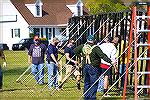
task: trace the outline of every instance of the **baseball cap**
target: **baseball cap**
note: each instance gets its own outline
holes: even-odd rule
[[[89,35],[87,38],[88,41],[94,41],[95,40],[94,35]]]

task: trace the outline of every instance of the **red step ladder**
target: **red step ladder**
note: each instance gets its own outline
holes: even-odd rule
[[[134,97],[135,100],[138,100],[138,93],[144,88],[148,89],[148,95],[150,98],[150,2],[142,3],[144,2],[138,2],[134,3],[134,4],[132,8],[132,17],[130,29],[130,36],[129,43],[128,56],[127,60],[126,69],[125,81],[124,85],[123,100],[127,99],[126,98],[126,88],[127,84],[128,70],[130,59],[131,54],[131,50],[132,38],[133,38],[132,33],[134,33],[134,42],[135,40],[134,45],[134,82],[135,86]],[[148,70],[147,72],[138,72],[137,69],[137,65],[139,60],[147,60],[148,64],[147,66]],[[148,40],[147,44],[138,44],[137,41],[138,40],[137,35],[138,33],[142,33],[140,32],[145,32],[149,35],[146,36],[148,36]],[[140,46],[146,46],[148,47],[147,52],[147,57],[145,58],[141,58],[137,56],[137,47]],[[136,7],[138,5],[147,5],[147,16],[137,16],[137,12]],[[147,20],[147,25],[148,25],[147,29],[140,29],[140,31],[137,24],[137,20],[139,19],[143,19]],[[146,79],[148,80],[147,85],[138,85],[138,78],[142,75],[144,74],[147,74],[148,78]]]

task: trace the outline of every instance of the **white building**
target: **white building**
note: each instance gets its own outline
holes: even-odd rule
[[[15,43],[19,42],[21,39],[30,37],[30,34],[36,34],[40,36],[38,37],[48,38],[46,39],[50,40],[54,37],[59,35],[62,31],[66,29],[67,25],[68,19],[73,16],[82,16],[84,12],[83,11],[83,3],[79,0],[33,0],[0,0],[0,43],[7,43],[7,44],[11,50],[12,46],[12,44]]]

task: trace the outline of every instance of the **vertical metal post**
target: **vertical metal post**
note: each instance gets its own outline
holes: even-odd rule
[[[150,16],[150,4],[148,4],[147,7],[147,16]],[[150,72],[150,60],[148,60],[147,69],[148,67],[148,72]],[[148,49],[147,56],[150,57],[150,46],[148,46]],[[148,18],[148,30],[150,30],[150,18]],[[150,44],[150,32],[148,32],[148,44]],[[148,81],[148,85],[150,85],[150,74],[148,74],[148,80],[147,78]],[[148,95],[150,98],[150,87],[148,90]]]
[[[137,74],[137,39],[138,41],[137,36],[137,27],[136,18],[134,20],[134,40],[135,38],[134,47],[134,79],[135,85],[134,90],[135,88],[134,95],[134,100],[138,100],[137,91],[138,93],[137,87],[138,83]],[[136,11],[136,7],[134,7],[134,17],[136,17]]]

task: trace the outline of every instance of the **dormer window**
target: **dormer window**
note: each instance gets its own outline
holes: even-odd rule
[[[71,11],[73,14],[72,16],[82,16],[83,14],[83,4],[81,0],[77,0],[79,1],[75,4],[73,5],[66,5]]]
[[[25,5],[30,11],[33,15],[35,17],[42,17],[42,8],[43,2],[42,4],[41,0],[35,0],[37,1],[33,4],[25,4]]]
[[[81,0],[78,0],[77,5],[76,3],[77,7],[77,16],[82,16],[83,14],[83,4]]]
[[[42,17],[42,5],[43,5],[41,1],[42,0],[37,0],[35,4],[35,9],[36,7],[35,11],[36,9],[35,13],[36,11],[36,17]]]
[[[77,6],[77,12],[78,16],[81,16],[81,7],[79,6]]]
[[[40,6],[38,5],[36,5],[36,15],[39,16],[40,16]]]

